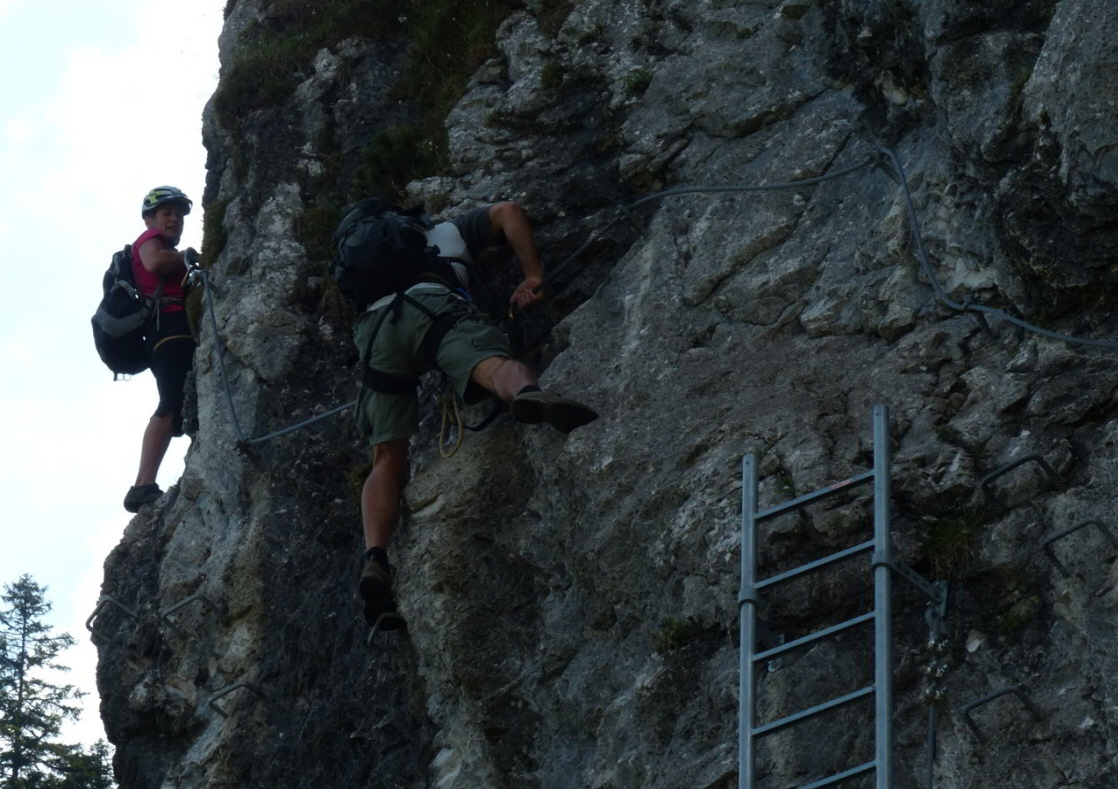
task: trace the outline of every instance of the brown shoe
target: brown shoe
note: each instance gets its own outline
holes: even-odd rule
[[[390,570],[375,559],[369,558],[363,568],[359,584],[359,593],[364,602],[364,617],[370,626],[379,626],[380,631],[395,630],[404,627],[404,621],[397,613],[396,603],[392,591],[392,584]]]
[[[154,483],[151,484],[132,486],[129,490],[124,500],[124,508],[131,513],[137,513],[142,506],[156,501],[163,496],[163,491]]]
[[[566,434],[573,430],[597,419],[598,415],[594,410],[583,404],[554,393],[542,391],[533,391],[517,395],[510,403],[510,414],[515,421],[528,424],[546,423]]]

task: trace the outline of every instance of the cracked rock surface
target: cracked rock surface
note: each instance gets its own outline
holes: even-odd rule
[[[523,326],[544,385],[592,404],[603,418],[568,436],[499,419],[445,460],[437,453],[438,414],[427,405],[391,555],[408,632],[368,645],[355,590],[362,548],[356,497],[368,462],[347,413],[258,445],[240,442],[319,415],[355,397],[351,318],[330,301],[322,256],[307,239],[310,212],[330,187],[352,181],[370,139],[408,114],[390,87],[403,69],[403,45],[352,38],[317,53],[281,105],[246,112],[234,129],[207,113],[207,203],[226,239],[210,262],[218,337],[204,321],[197,366],[197,433],[175,491],[135,518],[106,562],[104,592],[122,605],[99,613],[99,689],[121,789],[362,786],[383,789],[726,789],[737,784],[739,559],[742,456],[755,454],[763,508],[862,473],[872,464],[872,406],[890,406],[894,535],[899,561],[950,588],[942,647],[929,651],[924,598],[899,580],[895,588],[896,786],[926,786],[927,690],[942,694],[936,717],[935,786],[1105,789],[1116,785],[1115,686],[1118,526],[1109,520],[1118,480],[1116,350],[1072,343],[946,303],[986,305],[1064,335],[1118,340],[1111,302],[1117,234],[1114,68],[1118,23],[1107,0],[580,0],[563,4],[528,2],[500,24],[496,48],[447,117],[447,171],[407,184],[408,195],[443,213],[514,198],[533,215],[544,260],[562,287]],[[855,689],[872,679],[868,640],[855,632],[767,664],[758,679],[759,710],[766,721]],[[764,740],[756,761],[761,788],[799,786],[873,757],[869,705]],[[866,539],[873,507],[855,494],[775,521],[762,535],[762,572],[776,573]],[[766,600],[761,614],[772,637],[794,638],[865,610],[872,586],[866,563],[841,567]],[[237,0],[221,37],[225,65],[252,47],[254,27],[278,2]],[[663,188],[786,185],[786,189],[679,193],[621,209]],[[930,269],[921,266],[903,186],[909,187]],[[491,288],[512,287],[511,263],[501,260]],[[965,705],[1006,688],[1020,688],[969,713]],[[867,165],[813,186],[789,183]],[[904,173],[888,165],[881,148],[895,149]],[[948,666],[931,685],[922,668]]]

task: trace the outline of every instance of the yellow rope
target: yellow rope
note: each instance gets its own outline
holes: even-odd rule
[[[459,395],[452,389],[449,394],[444,392],[440,397],[439,403],[442,418],[439,435],[439,447],[440,455],[445,459],[452,457],[461,445],[464,435],[464,423],[461,415]],[[448,446],[448,427],[452,425],[457,425],[457,432],[453,444]]]
[[[193,340],[192,336],[188,334],[181,334],[179,335],[172,335],[161,339],[153,348],[153,352],[163,345],[165,343],[172,340],[183,339],[188,339]]]

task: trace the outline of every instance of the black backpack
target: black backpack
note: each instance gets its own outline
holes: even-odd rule
[[[388,295],[402,291],[421,280],[433,280],[457,288],[457,278],[449,263],[439,258],[435,248],[427,245],[425,231],[433,225],[420,205],[404,211],[397,206],[377,198],[366,198],[353,206],[339,224],[333,236],[336,251],[331,273],[341,290],[360,310]]]
[[[144,340],[145,330],[155,311],[159,294],[146,298],[139,293],[132,268],[131,245],[127,245],[114,254],[110,265],[103,278],[103,297],[91,321],[95,346],[101,359],[114,374],[114,381],[117,376],[138,374],[150,367]]]

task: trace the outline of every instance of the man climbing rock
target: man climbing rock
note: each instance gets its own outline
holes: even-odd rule
[[[373,255],[360,251],[378,245],[397,250],[381,252],[380,258],[407,259],[409,275],[402,275],[378,290],[355,327],[355,341],[361,353],[363,382],[356,409],[357,428],[373,447],[373,466],[362,488],[361,509],[367,551],[359,587],[367,621],[388,630],[403,626],[401,618],[380,616],[396,613],[387,548],[400,508],[401,491],[407,480],[409,437],[418,431],[417,377],[435,367],[443,372],[466,403],[477,402],[489,391],[508,404],[513,420],[530,424],[546,423],[565,434],[598,418],[590,407],[540,388],[535,373],[513,357],[508,336],[485,320],[465,293],[470,267],[485,248],[499,244],[508,247],[518,260],[524,277],[508,299],[512,310],[527,310],[542,301],[543,268],[527,216],[516,202],[502,202],[470,211],[452,221],[434,224],[417,208],[402,213],[382,201],[371,199],[358,204],[336,232],[340,262],[346,254],[362,260]],[[391,217],[388,225],[373,223],[355,233],[356,215]]]
[[[158,310],[145,339],[151,368],[156,380],[160,401],[143,434],[138,474],[124,501],[125,510],[136,513],[142,505],[156,501],[163,493],[156,483],[158,471],[172,438],[183,435],[182,414],[185,380],[192,367],[195,344],[184,309],[184,282],[187,272],[184,254],[176,249],[182,235],[185,216],[191,212],[192,201],[180,190],[172,186],[161,186],[153,189],[144,196],[141,213],[146,229],[132,245],[132,265],[137,287],[144,297],[158,299]]]

